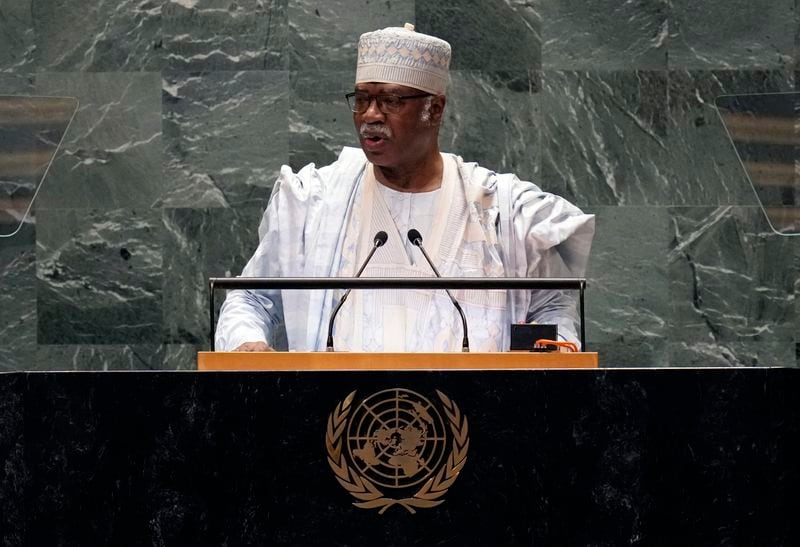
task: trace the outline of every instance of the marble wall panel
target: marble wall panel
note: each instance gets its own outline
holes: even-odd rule
[[[794,302],[798,274],[795,259],[798,239],[777,235],[769,230],[761,210],[756,207],[729,207],[707,208],[694,207],[670,209],[673,240],[668,257],[669,290],[671,306],[670,340],[673,345],[671,363],[696,362],[717,354],[730,364],[774,364],[791,356],[796,338],[795,306]]]
[[[670,202],[670,183],[665,162],[667,151],[667,80],[664,72],[631,71],[597,72],[545,71],[542,77],[542,181],[549,188],[561,183],[565,185],[564,195],[578,205],[664,205]]]
[[[354,89],[355,71],[326,71],[308,70],[291,73],[290,83],[291,93],[289,119],[289,163],[295,171],[312,162],[318,166],[327,165],[337,158],[343,146],[359,147],[352,114],[343,96]]]
[[[34,19],[31,10],[32,0],[0,0],[0,45],[0,73],[7,72],[28,70],[33,66],[35,46],[34,25]]]
[[[496,172],[514,172],[523,179],[536,182],[553,191],[558,191],[563,187],[556,181],[539,181],[540,107],[539,74],[535,71],[497,72],[458,70],[451,72],[451,81],[440,138],[440,146],[443,151],[461,155],[465,161],[476,162]]]
[[[30,1],[30,11],[34,22],[35,40],[34,55],[38,69],[49,71],[125,71],[160,70],[163,64],[161,29],[162,7],[166,0],[100,0],[92,3],[82,0]]]
[[[43,73],[36,76],[36,91],[42,95],[74,96],[80,101],[79,109],[38,196],[36,206],[37,210],[70,208],[87,209],[130,207],[149,207],[161,197],[163,187],[160,151],[161,147],[160,78],[159,73]]]
[[[286,68],[288,43],[287,0],[167,0],[163,7],[163,49],[165,53],[165,64],[169,69],[181,71],[250,70],[280,70]]]
[[[728,69],[781,68],[792,59],[794,38],[797,22],[794,0],[717,0],[698,2],[691,0],[674,0],[670,2],[669,19],[670,40],[669,47],[669,68],[702,69]]]
[[[206,351],[210,349],[210,345],[172,344],[164,344],[163,359],[161,365],[162,369],[173,370],[197,370],[197,351]]]
[[[670,203],[677,205],[757,205],[757,200],[732,144],[726,134],[714,102],[717,96],[730,94],[767,93],[792,90],[793,84],[793,73],[784,71],[688,71],[674,70],[669,72],[668,102],[669,112],[666,167],[670,184]]]
[[[636,2],[610,2],[606,0],[543,0],[539,3],[542,23],[542,68],[554,70],[653,70],[666,69],[670,29],[668,22],[669,0],[640,0]]]
[[[19,232],[10,237],[0,237],[0,370],[22,370],[32,361],[35,354],[37,341],[36,328],[36,229],[34,216],[30,214],[20,227],[19,211],[5,210],[0,205],[0,233],[10,235],[19,227]],[[35,94],[34,77],[25,73],[2,73],[0,68],[0,94]],[[19,181],[14,181],[11,185],[0,184],[0,203],[16,190]],[[3,12],[9,23],[7,31],[12,31],[12,13]],[[8,7],[0,3],[4,11]],[[0,144],[0,155],[4,152]]]
[[[451,69],[474,69],[494,71],[503,70],[523,71],[527,69],[538,69],[542,67],[541,51],[542,45],[541,14],[535,2],[523,0],[441,0],[434,2],[416,2],[416,22],[418,30],[440,37],[448,41],[453,49]]]
[[[161,214],[156,210],[117,209],[100,211],[54,210],[37,218],[37,260],[38,344],[115,344],[160,343],[162,338],[162,283],[163,271]]]
[[[288,159],[288,73],[281,71],[249,71],[237,72],[220,71],[204,74],[167,72],[163,81],[163,118],[167,188],[159,202],[163,207],[225,207],[264,203],[264,195],[269,193],[280,166]]]
[[[607,207],[590,208],[586,211],[596,215],[596,230],[587,277],[586,304],[586,318],[587,344],[591,350],[601,352],[605,363],[617,365],[635,365],[644,361],[653,364],[667,364],[666,344],[671,320],[668,287],[667,265],[665,259],[671,240],[670,220],[667,209],[662,207]]]
[[[11,71],[5,72],[0,68],[0,94],[9,95],[18,95],[22,94],[29,95],[33,95],[36,93],[35,86],[35,81],[34,74],[24,71]]]
[[[88,344],[78,345],[40,345],[36,353],[35,363],[27,370],[46,370],[73,371],[86,370],[90,371],[139,370],[158,370],[164,368],[163,363],[165,346],[160,344],[137,344],[133,345],[111,344],[92,345]]]
[[[309,70],[352,70],[356,62],[358,37],[363,33],[386,27],[401,27],[407,22],[415,22],[415,0],[388,0],[384,1],[366,0],[335,0],[327,2],[320,2],[313,0],[292,0],[288,6],[290,66],[292,71]]]
[[[34,223],[26,222],[18,234],[10,238],[0,238],[0,305],[0,371],[24,369],[34,356],[37,347],[36,278],[36,231]]]
[[[800,28],[795,0],[712,2],[649,0],[610,3],[599,0],[445,0],[438,2],[359,0],[141,0],[136,2],[0,0],[0,93],[75,95],[81,108],[38,198],[37,214],[12,243],[0,240],[0,355],[5,368],[48,367],[85,360],[92,369],[194,368],[194,352],[207,344],[207,276],[237,274],[256,246],[258,220],[281,165],[330,164],[342,145],[358,145],[343,94],[352,89],[358,34],[411,21],[421,30],[446,38],[454,47],[451,81],[441,147],[494,170],[515,172],[599,215],[587,295],[590,348],[601,351],[604,365],[781,364],[798,361],[800,327],[796,299],[800,261],[796,242],[770,234],[758,221],[757,202],[712,104],[718,94],[796,90]],[[651,276],[660,281],[651,292],[646,283]],[[703,301],[698,311],[695,284]]]
[[[262,205],[245,208],[179,209],[165,209],[163,219],[165,230],[163,308],[164,340],[171,344],[194,344],[207,349],[209,342],[209,277],[228,277],[240,275],[245,264],[258,245],[257,228],[268,197],[265,193]],[[224,299],[225,292],[217,290],[215,296],[217,310]],[[184,361],[179,353],[175,358],[176,365]]]
[[[758,342],[738,341],[683,342],[679,341],[670,341],[667,348],[669,367],[730,367],[769,366],[776,367],[795,366],[795,345],[785,340],[766,340]]]

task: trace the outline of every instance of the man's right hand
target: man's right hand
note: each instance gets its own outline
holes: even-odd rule
[[[275,350],[264,342],[259,341],[257,342],[246,342],[237,347],[232,351],[251,352],[260,352],[273,351]]]

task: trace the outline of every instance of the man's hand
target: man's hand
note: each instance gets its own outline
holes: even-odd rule
[[[242,344],[233,350],[235,351],[248,352],[260,352],[273,351],[275,350],[264,342],[259,341],[257,342],[247,342]]]

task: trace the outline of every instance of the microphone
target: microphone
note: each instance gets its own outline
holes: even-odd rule
[[[407,234],[409,241],[415,246],[419,248],[428,263],[436,276],[436,277],[441,278],[442,276],[433,263],[426,251],[422,243],[422,237],[419,231],[415,229],[410,229]],[[467,324],[464,312],[449,290],[445,288],[444,290],[450,299],[452,303],[458,312],[461,318],[463,329],[462,352],[469,352],[469,346]]]
[[[367,265],[369,263],[377,249],[385,244],[388,238],[386,231],[380,231],[375,234],[372,248],[358,271],[355,275],[356,278],[360,277]],[[334,323],[336,316],[348,297],[352,289],[347,289],[343,296],[333,311],[330,318],[326,347],[326,351],[334,351],[333,332]]]

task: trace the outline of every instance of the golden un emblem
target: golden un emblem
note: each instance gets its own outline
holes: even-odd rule
[[[355,506],[366,509],[379,509],[380,515],[395,504],[403,507],[414,514],[417,508],[432,508],[444,502],[443,498],[465,465],[469,443],[467,419],[461,413],[457,405],[443,393],[437,390],[444,416],[430,400],[416,392],[401,388],[394,388],[375,393],[354,406],[355,390],[339,403],[328,418],[326,436],[328,461],[339,483],[356,499]]]

